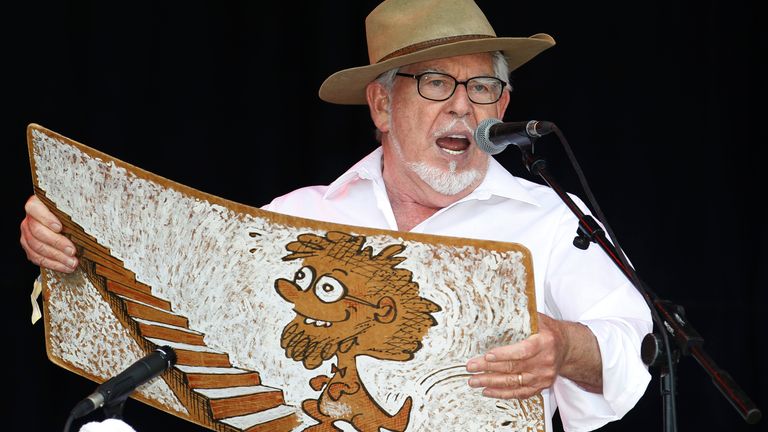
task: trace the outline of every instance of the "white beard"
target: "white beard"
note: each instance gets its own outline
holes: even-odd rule
[[[468,170],[461,172],[456,172],[456,161],[450,161],[447,170],[437,167],[429,165],[425,162],[411,162],[405,161],[400,144],[398,140],[392,131],[394,129],[390,119],[390,130],[389,137],[395,152],[401,161],[405,162],[407,167],[416,174],[425,183],[438,193],[449,196],[455,195],[463,191],[483,178],[485,172],[475,169]],[[443,128],[448,131],[457,120],[455,118],[452,123]],[[471,131],[465,120],[460,119],[467,127]],[[438,131],[435,135],[439,135]],[[488,161],[490,164],[490,157]]]
[[[423,181],[438,193],[449,196],[458,194],[476,182],[483,174],[477,170],[469,170],[462,172],[456,172],[456,161],[451,161],[447,170],[428,165],[424,162],[410,162],[406,165]]]

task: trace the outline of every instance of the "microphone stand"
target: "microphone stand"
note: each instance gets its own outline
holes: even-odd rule
[[[110,420],[110,418],[114,419],[123,420],[123,412],[125,404],[130,394],[127,394],[115,400],[113,400],[103,406],[102,409],[105,418]]]
[[[129,395],[125,395],[117,399],[111,401],[102,407],[102,411],[105,419],[113,418],[114,419],[122,420],[122,418],[125,403]],[[63,432],[70,432],[71,426],[76,417],[72,411],[66,421]]]
[[[656,332],[645,337],[642,343],[642,359],[648,366],[660,366],[661,395],[663,400],[664,431],[673,432],[677,430],[676,407],[675,403],[676,391],[676,365],[681,355],[692,355],[710,377],[715,385],[748,424],[755,424],[761,419],[761,412],[735,382],[729,374],[718,367],[702,347],[704,340],[686,319],[683,307],[666,300],[662,300],[640,280],[635,271],[628,263],[620,248],[615,247],[607,238],[604,231],[591,216],[585,215],[547,170],[547,165],[544,159],[533,154],[533,144],[537,136],[515,142],[522,154],[523,163],[530,173],[543,179],[579,220],[577,235],[574,239],[574,246],[586,250],[591,243],[596,243],[635,286],[648,303],[657,328]],[[555,126],[554,130],[565,145],[566,141]],[[665,362],[659,360],[662,355],[666,358]],[[674,346],[669,343],[670,338],[675,342]]]
[[[102,411],[105,419],[113,419],[122,420],[125,402],[126,402],[130,394],[126,394],[105,404],[102,408]],[[67,419],[64,427],[63,432],[69,432],[72,424],[76,417],[73,410]]]

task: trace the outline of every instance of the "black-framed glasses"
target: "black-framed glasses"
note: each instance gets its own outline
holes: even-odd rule
[[[451,75],[437,72],[426,72],[418,74],[408,74],[397,72],[397,76],[413,78],[417,81],[417,87],[419,95],[426,99],[434,101],[444,101],[450,98],[454,93],[456,88],[459,84],[464,85],[471,102],[478,104],[492,104],[498,101],[501,97],[507,83],[499,78],[488,76],[484,76],[472,77],[465,81],[459,81]]]

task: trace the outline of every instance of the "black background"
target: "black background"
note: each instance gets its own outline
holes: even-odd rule
[[[4,281],[6,333],[12,344],[5,358],[11,410],[3,415],[9,430],[60,431],[71,407],[97,385],[54,365],[46,358],[42,323],[29,325],[29,292],[38,268],[27,262],[18,242],[24,202],[32,192],[25,135],[26,124],[34,122],[153,173],[221,197],[257,207],[302,185],[327,184],[375,147],[372,124],[364,106],[333,106],[318,100],[317,90],[323,79],[339,69],[367,64],[363,20],[377,1],[299,2],[147,2],[25,1],[0,14],[3,52],[2,143],[6,153],[3,172],[3,262],[9,271]],[[512,74],[515,88],[505,121],[539,119],[554,121],[567,137],[612,227],[644,280],[661,296],[684,306],[693,325],[705,338],[704,348],[762,409],[766,410],[766,330],[768,235],[765,206],[766,84],[766,27],[754,0],[603,2],[550,1],[506,2],[479,1],[500,36],[526,36],[543,31],[554,36],[558,44]],[[758,431],[767,425],[747,426],[692,357],[684,357],[679,364],[678,424],[681,430]],[[622,420],[602,428],[606,431],[662,430],[662,409],[655,369],[654,378],[639,405]],[[140,432],[159,430],[204,430],[130,399],[125,408],[125,420]],[[565,189],[585,197],[557,140],[550,135],[538,143]],[[508,149],[497,158],[513,173],[527,177],[516,149]],[[82,421],[101,420],[98,411]]]

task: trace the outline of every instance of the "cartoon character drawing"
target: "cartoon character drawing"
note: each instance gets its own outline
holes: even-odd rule
[[[284,257],[285,261],[301,259],[304,265],[295,274],[292,280],[280,278],[275,281],[275,289],[283,299],[293,304],[296,317],[284,327],[281,337],[281,345],[287,357],[300,362],[310,371],[336,356],[337,362],[331,366],[332,376],[319,375],[310,380],[311,389],[322,392],[318,399],[308,399],[301,402],[304,412],[320,423],[307,427],[305,431],[317,432],[342,430],[333,425],[334,421],[345,420],[362,432],[378,432],[381,427],[394,431],[404,431],[408,425],[412,401],[410,395],[395,415],[390,415],[374,400],[361,381],[356,364],[356,356],[365,355],[384,360],[409,361],[422,346],[421,341],[428,329],[437,324],[431,313],[442,310],[437,304],[419,296],[419,287],[412,279],[411,271],[395,267],[406,258],[395,256],[406,248],[401,244],[388,245],[376,256],[370,246],[364,248],[365,237],[339,232],[328,232],[325,237],[303,233],[285,247],[291,253]]]

